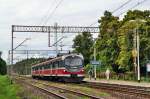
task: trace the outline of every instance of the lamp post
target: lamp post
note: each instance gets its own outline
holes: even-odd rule
[[[136,19],[138,20],[132,20],[129,22],[137,22],[136,33],[135,32],[136,36],[135,40],[136,39],[135,41],[137,43],[133,45],[136,45],[134,46],[136,50],[137,55],[136,55],[134,63],[136,66],[136,56],[137,58],[137,79],[139,83],[140,81],[140,63],[139,56],[140,52],[139,51],[140,42],[139,39],[140,41],[139,34],[139,29],[140,23],[143,23],[147,21],[140,19]]]

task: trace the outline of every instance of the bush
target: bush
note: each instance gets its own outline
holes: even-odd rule
[[[5,75],[7,72],[6,62],[2,59],[0,57],[0,75]]]

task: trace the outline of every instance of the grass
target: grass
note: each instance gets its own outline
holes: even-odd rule
[[[20,87],[14,84],[11,84],[10,80],[9,80],[8,76],[1,76],[0,74],[0,99],[20,99],[17,95],[17,94],[20,90]]]
[[[98,96],[103,97],[109,97],[112,96],[108,93],[95,89],[87,87],[81,86],[79,86],[75,84],[64,84],[66,85],[59,83],[55,83],[51,82],[48,84],[55,86],[60,86],[67,89],[67,88],[70,89],[74,90],[78,90],[85,93]],[[85,97],[86,98],[81,97],[83,98],[78,98],[81,99],[89,99]]]

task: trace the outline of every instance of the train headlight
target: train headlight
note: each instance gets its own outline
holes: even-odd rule
[[[83,68],[81,71],[84,72]]]
[[[66,70],[62,70],[65,72],[66,72]]]

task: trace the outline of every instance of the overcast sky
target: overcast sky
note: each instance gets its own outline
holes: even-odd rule
[[[47,17],[61,0],[0,0],[0,49],[3,53],[3,57],[6,61],[8,51],[11,47],[11,25],[52,25],[56,22],[60,25],[64,25],[71,26],[69,25],[80,26],[88,26],[94,22],[95,23],[102,16],[104,11],[107,10],[112,11],[124,3],[129,0],[63,0],[56,10],[53,15],[49,17],[49,19],[45,24]],[[27,48],[23,47],[19,49],[49,49],[47,46],[47,35],[37,34],[26,33],[28,34],[21,33],[23,34],[14,34],[16,35],[15,44],[14,46],[18,46],[16,45],[18,44],[26,38],[30,36],[31,40],[25,43],[26,47]],[[114,15],[119,15],[120,13],[125,11],[133,6],[139,1],[144,1],[142,0],[132,0],[132,1],[121,9],[114,13]],[[146,10],[150,10],[150,0],[147,0],[146,2],[142,4],[135,8],[134,9]],[[69,34],[70,39],[65,39],[63,43],[66,44],[70,44],[67,42],[71,42],[74,36],[70,35]],[[98,24],[93,25],[97,27]]]

